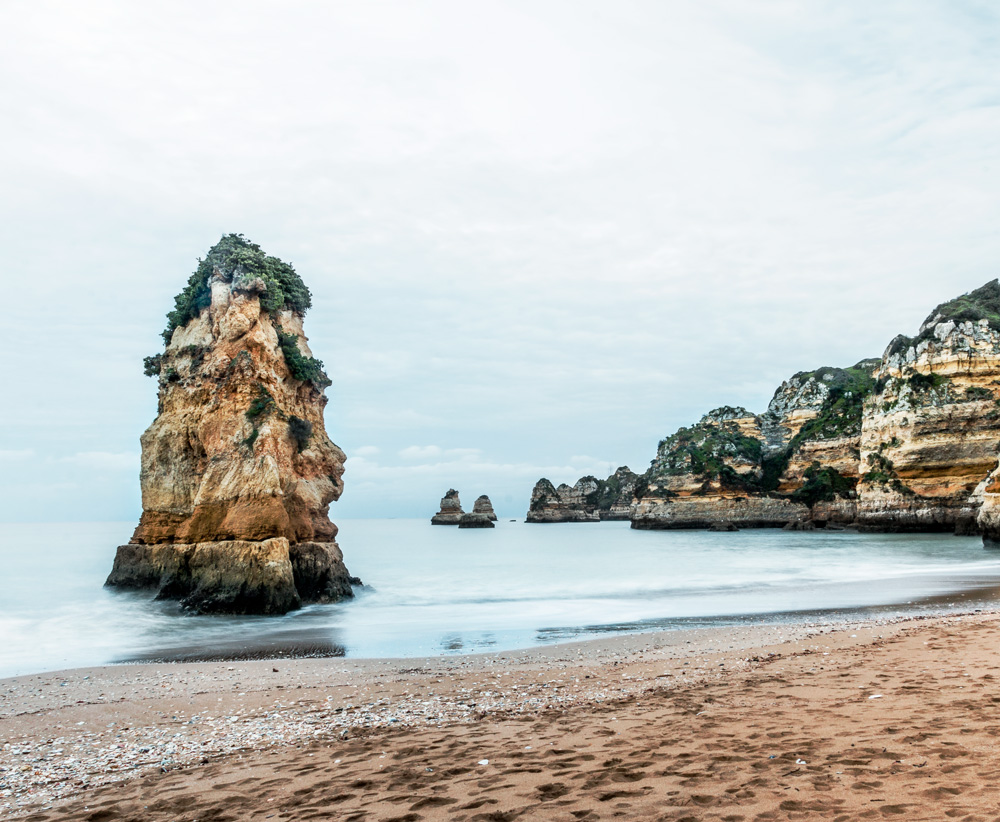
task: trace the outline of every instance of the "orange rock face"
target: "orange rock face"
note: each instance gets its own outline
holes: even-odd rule
[[[324,424],[326,376],[312,357],[301,325],[309,293],[289,266],[263,255],[259,248],[231,234],[208,254],[217,264],[201,264],[188,289],[195,304],[173,320],[166,349],[148,368],[158,371],[158,416],[142,436],[141,481],[143,513],[130,543],[137,545],[176,545],[184,557],[190,546],[205,543],[281,541],[288,561],[288,544],[313,543],[329,545],[330,562],[339,562],[335,525],[329,520],[329,504],[342,495],[345,454],[328,438]],[[298,301],[281,300],[281,286],[299,288]],[[270,265],[289,273],[284,284],[267,276]],[[146,578],[119,568],[117,579]],[[254,265],[265,273],[258,277]]]
[[[158,416],[142,437],[142,517],[132,543],[195,542],[232,539],[259,540],[282,536],[292,542],[332,540],[338,531],[328,517],[329,504],[341,496],[345,455],[326,435],[322,413],[327,401],[317,386],[293,378],[279,346],[276,327],[298,335],[298,347],[306,357],[310,355],[302,330],[302,318],[287,310],[273,316],[261,311],[258,296],[234,291],[222,272],[213,274],[211,305],[185,326],[175,330],[160,367]],[[304,421],[311,432],[304,444],[294,437],[292,418]]]

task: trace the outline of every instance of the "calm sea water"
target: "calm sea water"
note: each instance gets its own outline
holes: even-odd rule
[[[0,524],[0,676],[133,659],[238,653],[252,647],[281,652],[291,646],[343,649],[348,656],[416,656],[506,649],[590,637],[602,633],[808,618],[821,613],[828,618],[847,617],[870,607],[888,611],[941,610],[956,602],[992,601],[1000,587],[1000,552],[985,551],[979,538],[755,530],[732,533],[631,531],[626,523],[536,525],[502,520],[494,530],[461,530],[416,520],[342,520],[339,538],[349,569],[367,583],[353,602],[309,607],[282,617],[203,617],[185,614],[173,603],[153,602],[150,595],[103,589],[116,546],[129,538],[133,523]]]

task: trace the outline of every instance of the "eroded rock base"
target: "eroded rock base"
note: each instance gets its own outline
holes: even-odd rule
[[[129,544],[118,547],[112,571],[106,582],[106,586],[130,589],[156,589],[158,599],[179,599],[185,608],[202,613],[281,614],[301,607],[303,602],[330,602],[353,597],[352,584],[360,582],[351,577],[344,565],[341,551],[335,542],[290,544],[286,538],[280,537],[259,541],[237,540],[197,543]]]

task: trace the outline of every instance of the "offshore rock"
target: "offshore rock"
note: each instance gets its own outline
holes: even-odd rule
[[[494,528],[495,515],[492,520],[486,513],[474,513],[466,513],[461,516],[458,522],[459,529],[470,528]]]
[[[497,516],[494,511],[490,498],[486,495],[482,495],[475,500],[473,509],[473,513],[485,515],[488,519],[494,522],[497,521]]]
[[[709,525],[708,531],[713,532],[736,532],[740,530],[736,525],[730,522],[716,522]]]
[[[454,489],[449,489],[441,501],[439,512],[431,518],[431,523],[438,525],[457,525],[460,519],[464,514],[459,498],[458,492]]]
[[[588,499],[598,490],[596,477],[583,477],[572,487],[565,484],[556,487],[546,478],[539,479],[534,488],[525,522],[538,523],[567,522],[599,522],[600,518],[595,506],[588,503]]]
[[[345,455],[326,435],[323,416],[329,382],[319,361],[313,359],[301,327],[310,294],[294,270],[238,235],[226,235],[201,262],[168,316],[165,352],[146,359],[147,373],[159,378],[158,416],[142,436],[141,482],[143,513],[129,545],[119,548],[108,586],[158,588],[160,598],[180,598],[186,607],[205,612],[282,613],[308,601],[341,599],[352,596],[350,579],[335,541],[337,529],[328,516],[329,504],[341,496]]]
[[[537,482],[533,490],[526,522],[595,522],[603,520],[626,520],[630,519],[635,487],[640,478],[625,466],[619,468],[604,481],[592,476],[581,477],[572,487],[565,484],[556,487],[548,480],[543,478]]]

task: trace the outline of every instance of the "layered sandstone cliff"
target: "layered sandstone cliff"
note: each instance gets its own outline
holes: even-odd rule
[[[602,520],[629,519],[635,486],[640,478],[626,467],[620,467],[604,481],[592,476],[581,477],[573,486],[562,484],[556,487],[547,479],[539,479],[533,490],[526,521],[539,523],[564,522],[597,522]]]
[[[157,588],[161,597],[178,598],[190,609],[219,612],[282,613],[307,601],[330,601],[352,596],[351,582],[335,539],[338,530],[328,517],[329,504],[341,496],[345,455],[326,435],[323,416],[329,380],[309,350],[301,324],[311,296],[294,270],[238,235],[226,235],[201,262],[168,317],[165,352],[146,360],[147,373],[158,378],[158,416],[142,436],[141,481],[143,512],[130,544],[119,548],[108,586]]]
[[[987,480],[997,467],[1000,427],[1000,286],[995,282],[937,308],[920,327],[916,338],[897,337],[887,349],[877,374],[876,388],[866,404],[861,447],[862,474],[860,487],[859,522],[863,527],[884,530],[976,532],[981,505],[987,509],[982,518],[987,527],[993,506],[992,481]]]
[[[874,530],[983,532],[1000,536],[1000,405],[1000,283],[996,282],[937,307],[922,324],[915,338],[896,337],[880,359],[864,361],[848,369],[825,368],[795,375],[780,386],[765,413],[756,416],[741,408],[720,408],[662,441],[655,457],[636,490],[633,528],[691,528],[729,521],[741,527],[787,525],[794,527],[843,523]]]
[[[873,383],[871,372],[877,361],[864,361],[846,369],[827,367],[794,375],[778,387],[766,411],[758,416],[741,407],[724,407],[706,414],[700,422],[661,441],[657,454],[638,489],[631,522],[635,528],[702,528],[728,521],[741,528],[796,526],[806,522],[853,522],[856,516],[856,487],[859,477],[862,404]]]

